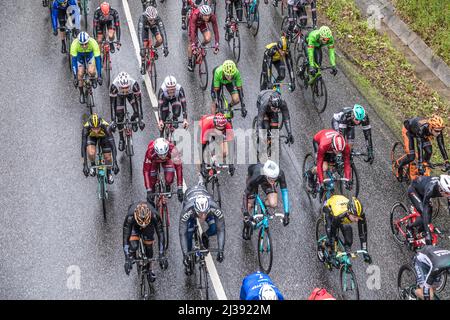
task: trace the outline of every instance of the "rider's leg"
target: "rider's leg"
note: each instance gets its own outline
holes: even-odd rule
[[[211,32],[208,30],[207,30],[203,32],[204,41],[203,41],[202,45],[204,46],[210,43],[212,38]]]
[[[307,25],[307,17],[306,6],[303,5],[299,5],[298,8],[300,19],[300,25],[304,27]]]
[[[105,137],[101,138],[100,145],[103,151],[105,162],[107,165],[111,165],[113,161],[112,156],[112,147],[109,143],[107,138]],[[111,184],[115,181],[114,180],[112,173],[112,169],[108,167],[107,171],[108,183]]]
[[[92,167],[95,166],[96,147],[96,139],[94,138],[88,138],[88,144],[86,148],[87,157],[90,162],[90,166]],[[95,169],[93,168],[91,168],[90,173],[91,177],[95,175]]]
[[[428,140],[423,143],[423,162],[424,164],[429,165],[430,160],[432,155],[432,144],[431,139],[426,139]],[[424,168],[429,172],[430,171],[429,167]]]
[[[60,27],[62,27],[66,25],[66,10],[58,10],[58,22]],[[69,45],[69,50],[71,44],[67,44],[65,40],[65,35],[63,32],[59,31],[59,34],[61,42],[61,53],[65,53],[67,52],[67,48]]]
[[[161,164],[164,173],[165,183],[166,188],[165,192],[170,192],[171,190],[171,186],[174,180],[175,171],[175,167],[173,161],[170,159],[166,161],[167,162]]]
[[[143,240],[145,253],[147,258],[153,258],[153,246],[154,240],[148,240],[148,236],[144,236],[144,242]],[[153,264],[151,260],[147,265],[147,269],[148,273],[147,274],[147,278],[148,282],[154,282],[156,278],[156,276],[154,272],[153,271]],[[146,230],[151,228],[148,228],[144,229],[143,233],[147,233]]]
[[[161,34],[159,33],[158,32],[155,36],[156,44],[155,42],[155,47],[160,47],[163,43],[163,39]]]
[[[221,95],[222,89],[222,85],[220,85],[220,87],[218,89],[214,87],[214,77],[217,67],[215,67],[212,72],[211,89],[210,91],[211,95],[212,102],[211,105],[211,113],[214,114],[216,113],[217,109],[216,102],[219,98]]]
[[[151,45],[151,38],[150,36],[147,28],[144,28],[143,35],[143,47],[145,48],[149,48]],[[146,60],[144,55],[144,57],[141,56],[141,74],[145,74],[146,69],[145,60]]]
[[[187,2],[188,1],[184,0],[182,2],[181,16],[182,26],[182,30],[186,30],[187,27],[186,22],[187,8]]]
[[[113,25],[111,21],[108,25],[108,34],[109,40],[110,42],[114,41],[115,35],[115,27],[114,29]],[[113,53],[115,52],[115,47],[113,43],[110,43],[110,52]]]
[[[96,78],[96,69],[94,56],[93,58],[92,56],[90,60],[89,58],[87,70],[89,75],[91,79],[94,78]]]
[[[242,22],[243,20],[243,8],[242,1],[244,0],[234,0],[234,6],[235,8],[238,21]]]
[[[268,191],[266,198],[264,202],[265,206],[269,208],[275,208],[277,207],[278,199],[278,195],[276,191],[277,190],[270,189],[272,190]]]
[[[172,108],[173,120],[177,122],[181,114],[182,108],[181,103],[180,101],[176,101],[172,103]],[[178,123],[175,123],[173,124],[174,128],[178,128]]]
[[[317,24],[317,16],[316,1],[314,1],[316,0],[312,1],[310,7],[311,5],[311,11],[313,23],[313,27],[316,28]]]
[[[189,71],[193,71],[194,66],[192,62],[192,58],[193,54],[192,49],[192,45],[189,40],[187,46],[188,65],[188,69]]]
[[[283,81],[285,78],[285,67],[286,69],[285,63],[281,60],[273,62],[273,67],[274,65],[277,72],[277,77],[275,81],[279,83]]]
[[[85,70],[83,63],[79,62],[78,63],[78,70],[77,74],[78,82],[78,87],[80,95],[80,103],[85,103],[85,99],[83,93],[83,77]]]
[[[139,236],[136,232],[132,231],[132,234],[129,239],[129,244],[130,244],[129,248],[129,252],[131,257],[136,258],[136,253],[138,249],[139,245]]]
[[[351,225],[346,224],[348,225],[341,224],[340,229],[343,235],[344,241],[344,247],[346,252],[350,252],[353,242],[353,233]]]

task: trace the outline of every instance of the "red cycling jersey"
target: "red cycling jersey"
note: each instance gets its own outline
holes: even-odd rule
[[[201,135],[201,141],[202,145],[206,144],[209,139],[210,135],[217,135],[218,129],[215,128],[214,121],[214,115],[205,115],[200,119],[199,123]],[[234,137],[233,129],[231,123],[227,121],[225,128],[222,132],[224,136],[224,141],[232,141]]]
[[[320,131],[314,136],[313,140],[317,143],[318,147],[317,154],[317,175],[319,184],[322,184],[324,179],[323,165],[324,159],[326,154],[334,155],[332,144],[332,140],[334,136],[340,134],[336,131],[331,129],[325,129]],[[343,154],[344,164],[344,176],[346,180],[351,180],[351,172],[350,155],[351,151],[349,146],[350,145],[346,144]]]
[[[197,44],[197,35],[199,29],[202,33],[207,31],[208,27],[207,23],[203,19],[198,8],[192,11],[189,22],[189,37],[191,44]],[[219,31],[218,26],[217,19],[215,14],[211,14],[209,22],[213,25],[216,46],[219,44]]]
[[[166,187],[172,184],[175,171],[177,176],[177,186],[182,188],[183,184],[183,179],[181,158],[179,153],[173,143],[169,143],[169,150],[166,158],[162,159],[158,156],[154,150],[154,139],[149,144],[146,153],[143,166],[143,171],[145,188],[148,190],[154,191],[154,187],[156,183],[158,176],[159,168],[161,164],[163,169],[166,182]]]

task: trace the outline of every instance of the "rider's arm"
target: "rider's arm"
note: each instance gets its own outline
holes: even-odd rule
[[[111,146],[112,150],[113,161],[116,162],[117,160],[117,151],[114,136],[112,132],[111,126],[107,125],[109,126],[105,126],[104,129],[107,139]]]
[[[132,89],[135,101],[135,102],[137,105],[137,109],[139,113],[139,119],[140,121],[143,120],[142,98],[141,90],[138,82],[136,80],[135,83],[133,85]]]
[[[213,90],[212,95],[215,103],[216,102],[217,104],[218,100],[218,93],[222,85],[221,74],[216,70],[213,76]]]
[[[99,9],[95,11],[93,19],[93,34],[94,38],[97,38],[98,34],[97,27],[99,23],[99,19],[101,10]]]
[[[418,136],[417,139],[417,143],[419,151],[418,154],[418,163],[421,164],[422,164],[423,160],[423,154],[424,150],[423,145],[423,138],[420,136]]]
[[[150,173],[152,165],[151,156],[152,150],[149,148],[148,147],[144,160],[143,167],[144,183],[146,190],[149,190],[150,186]]]
[[[189,219],[192,219],[192,216],[191,209],[187,210],[186,211],[183,207],[179,224],[179,231],[180,243],[183,255],[185,255],[188,251],[188,243],[190,239],[188,239],[188,231]]]
[[[151,222],[153,225],[156,232],[158,238],[158,242],[159,254],[164,254],[164,248],[165,238],[163,230],[162,222],[160,216],[154,210],[152,207],[151,211],[151,215],[152,217]]]
[[[312,38],[308,37],[307,42],[308,42],[307,46],[307,50],[309,65],[312,67],[316,67],[316,63],[314,58],[315,42]]]
[[[218,25],[217,18],[215,14],[212,14],[210,20],[213,26],[213,28],[215,39],[215,45],[219,46],[219,39],[220,41],[219,34],[219,30]]]
[[[361,123],[363,131],[367,146],[371,149],[373,149],[373,145],[371,132],[371,128],[370,121],[368,116],[366,116]]]
[[[125,218],[123,226],[123,247],[131,245],[129,240],[132,232],[132,225],[134,217],[133,211],[135,207],[133,205],[129,207],[129,210],[127,215]],[[127,253],[125,252],[124,252],[125,254]]]
[[[117,10],[113,9],[112,12],[113,10],[114,23],[116,31],[116,37],[118,42],[120,42],[121,36],[120,20],[119,15]]]
[[[344,168],[344,177],[349,181],[351,180],[352,176],[351,162],[350,158],[351,152],[349,144],[346,144],[345,148],[343,152]]]
[[[116,86],[117,85],[112,84],[110,88],[110,103],[111,117],[112,121],[115,121],[116,119],[116,115],[117,99],[118,90]]]
[[[187,107],[185,91],[184,90],[182,86],[179,91],[179,97],[182,109],[183,117],[184,120],[188,119],[187,118]]]
[[[183,186],[183,168],[182,163],[181,156],[177,148],[175,146],[172,150],[171,155],[171,160],[172,158],[174,164],[177,177],[177,186],[178,188],[182,188]]]
[[[165,99],[166,100],[164,96],[164,92],[162,88],[160,88],[158,92],[157,98],[158,102],[158,115],[160,120],[162,120],[162,109],[165,103]]]
[[[317,25],[317,13],[316,4],[316,0],[313,0],[311,3],[311,11],[312,15],[313,25]]]
[[[328,45],[329,51],[329,57],[330,65],[334,67],[336,66],[335,55],[334,40],[333,36],[329,41]]]
[[[143,38],[144,26],[144,19],[147,19],[143,16],[145,15],[141,15],[138,22],[138,35],[139,45],[140,49],[144,48]]]
[[[168,48],[168,44],[166,32],[164,24],[161,18],[158,18],[158,27],[163,37],[163,44],[164,48]]]
[[[78,67],[77,58],[78,54],[79,44],[78,40],[75,39],[70,46],[70,52],[72,59],[72,67],[73,75],[76,76],[77,74],[77,65]]]
[[[189,29],[188,27],[189,33],[189,40],[191,44],[192,45],[197,43],[197,29],[196,22],[197,24],[197,19],[199,19],[198,10],[196,10],[191,16],[191,17],[189,20]]]
[[[56,30],[58,23],[58,18],[57,20],[58,14],[58,7],[57,2],[53,2],[51,18],[52,20],[52,27],[53,31],[57,31]]]
[[[218,208],[214,210],[215,221],[216,223],[217,233],[218,249],[222,251],[223,253],[225,242],[225,224],[223,212]]]
[[[317,153],[317,176],[319,184],[322,184],[324,179],[323,168],[324,156],[326,152],[323,147],[319,145],[319,147]]]
[[[443,133],[441,132],[437,137],[436,139],[442,156],[445,161],[449,160],[448,159],[448,155],[445,147]]]
[[[290,119],[290,115],[289,110],[287,104],[285,100],[284,99],[281,106],[281,110],[284,124],[285,124],[288,134],[292,134],[291,124]]]
[[[362,251],[363,250],[369,251],[367,249],[367,221],[364,212],[360,215],[362,219],[358,221],[358,230],[360,241]]]
[[[288,51],[288,55],[286,57],[285,62],[286,60],[286,65],[289,75],[291,84],[295,84],[294,70],[292,60],[290,53],[290,51]]]
[[[102,73],[102,67],[101,54],[99,46],[96,40],[95,40],[91,38],[89,41],[93,49],[93,54],[95,58],[95,61],[97,72],[98,77],[101,77]]]
[[[281,170],[278,179],[280,185],[280,189],[282,194],[283,207],[285,216],[288,216],[289,214],[289,199],[287,185],[285,175],[283,170]]]

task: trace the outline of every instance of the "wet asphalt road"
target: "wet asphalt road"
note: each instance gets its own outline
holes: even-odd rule
[[[0,187],[3,193],[0,199],[2,231],[0,235],[0,299],[137,299],[137,286],[135,270],[128,278],[123,271],[122,224],[129,204],[145,198],[142,174],[142,162],[148,142],[157,136],[154,113],[146,89],[143,98],[146,129],[134,135],[135,155],[133,162],[134,175],[130,178],[128,160],[119,153],[120,173],[111,187],[107,222],[103,221],[100,202],[96,199],[96,180],[84,178],[80,156],[80,136],[82,121],[88,111],[78,103],[78,92],[73,87],[65,56],[61,54],[59,40],[51,34],[51,22],[40,1],[19,0],[13,5],[0,4],[1,71],[0,85],[3,89],[0,94],[3,105],[1,135]],[[290,151],[281,153],[281,167],[286,173],[291,205],[291,224],[285,228],[279,223],[273,223],[274,264],[270,275],[287,299],[306,299],[314,287],[323,286],[335,294],[338,290],[338,271],[329,272],[317,261],[315,247],[315,223],[318,207],[317,201],[310,203],[302,188],[299,169],[306,153],[312,151],[311,138],[318,130],[329,127],[332,113],[357,102],[367,107],[372,124],[376,160],[372,166],[357,160],[361,184],[360,198],[366,210],[369,232],[369,250],[381,276],[381,288],[373,290],[367,286],[366,265],[360,260],[354,262],[362,299],[396,299],[396,278],[399,267],[410,260],[411,253],[396,244],[390,234],[389,211],[394,201],[406,199],[405,188],[396,182],[390,172],[389,149],[396,138],[341,71],[335,78],[326,73],[330,102],[326,111],[320,117],[311,106],[309,92],[283,93],[291,113],[295,142]],[[244,190],[247,165],[238,165],[235,177],[224,176],[222,193],[226,220],[226,249],[224,262],[215,264],[227,297],[238,300],[242,278],[257,269],[256,236],[249,243],[241,239],[241,194]],[[167,73],[173,74],[184,87],[188,98],[189,119],[191,123],[209,111],[209,88],[204,92],[199,90],[195,76],[186,70],[186,34],[180,27],[181,2],[169,0],[162,4],[158,3],[158,9],[165,23],[169,41],[170,56],[158,60],[159,83]],[[246,120],[237,115],[234,121],[235,128],[249,128],[256,113],[256,99],[259,88],[259,77],[264,45],[277,39],[281,22],[279,13],[273,7],[262,4],[260,8],[262,23],[255,39],[245,28],[241,28],[242,52],[239,64],[245,88],[245,100],[249,113]],[[172,214],[171,245],[168,252],[169,269],[163,273],[158,267],[155,299],[200,299],[193,282],[184,275],[178,236],[179,203],[174,198],[170,205]],[[142,82],[121,0],[113,0],[110,4],[119,11],[122,24],[122,49],[113,55],[113,76],[123,69]],[[223,39],[224,10],[222,1],[218,9],[222,51],[216,56],[208,52],[209,70],[233,55]],[[109,120],[109,99],[105,85],[96,89],[95,97],[99,112]],[[77,266],[81,273],[80,289],[69,289],[67,283],[69,266]],[[196,182],[195,165],[184,164],[184,173],[187,186]],[[136,28],[141,8],[140,0],[129,0],[131,12]],[[447,213],[438,218],[437,224],[449,229]],[[362,132],[357,130],[357,146],[364,146]],[[357,231],[354,235],[354,249],[360,248]],[[89,22],[89,33],[93,25]]]

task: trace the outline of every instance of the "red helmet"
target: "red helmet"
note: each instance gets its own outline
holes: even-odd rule
[[[216,113],[214,117],[214,125],[217,127],[225,127],[227,123],[227,119],[225,118],[224,114],[220,113]]]
[[[110,9],[110,4],[108,2],[104,2],[102,3],[101,3],[100,7],[103,14],[105,16],[109,15]]]
[[[339,153],[343,152],[346,146],[345,138],[340,134],[337,134],[333,136],[332,141],[332,146],[333,150],[337,153]]]

